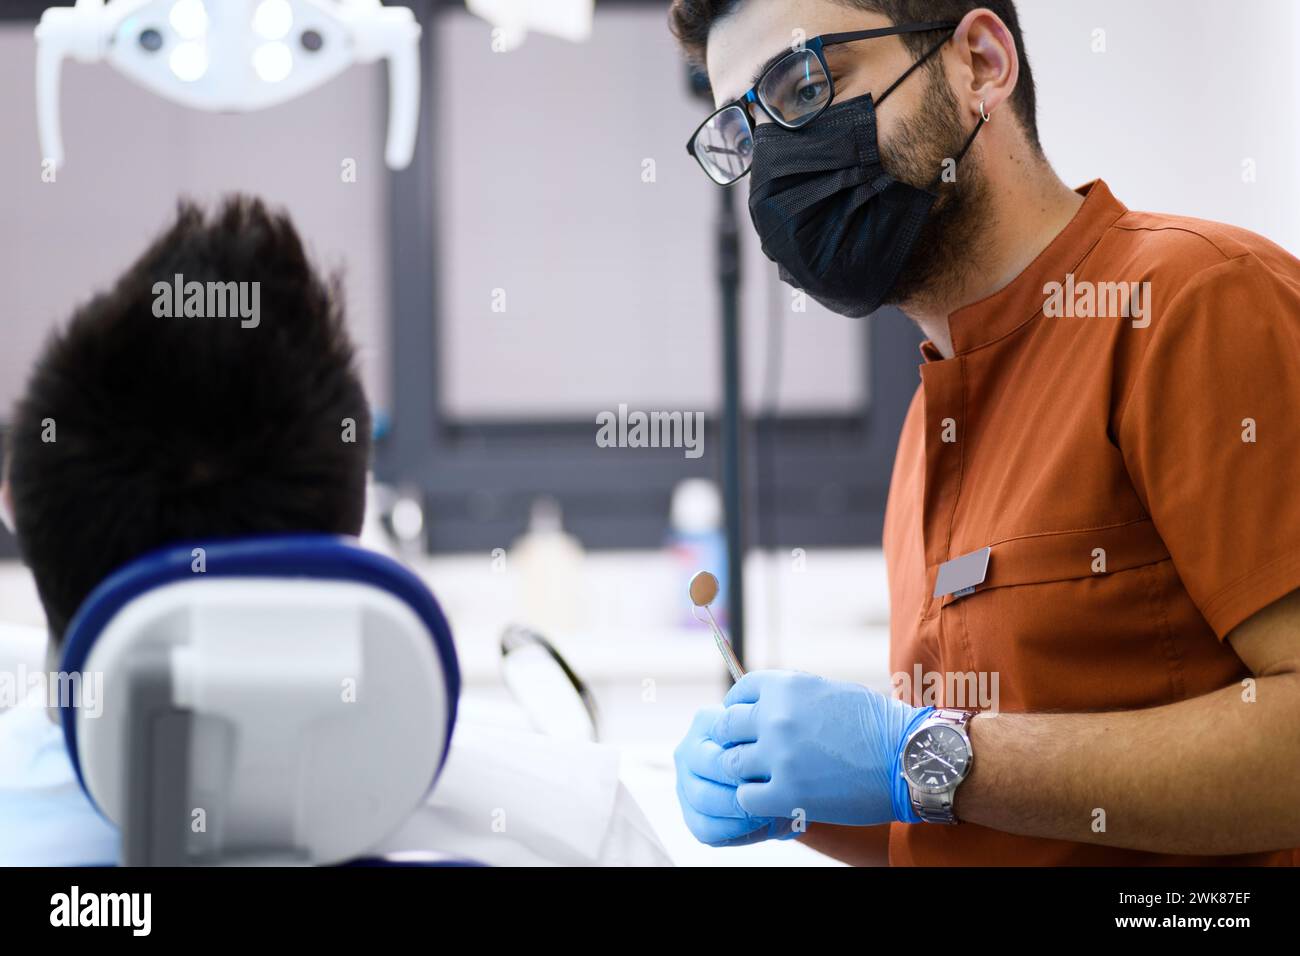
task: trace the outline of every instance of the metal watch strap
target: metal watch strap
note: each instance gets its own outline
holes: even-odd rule
[[[953,811],[953,799],[956,787],[941,793],[927,793],[916,788],[908,781],[913,810],[924,822],[933,823],[955,824],[959,823]],[[924,721],[941,720],[956,724],[958,728],[964,729],[975,714],[970,711],[951,709],[937,709]]]

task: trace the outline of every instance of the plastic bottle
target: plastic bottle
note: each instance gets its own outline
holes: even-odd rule
[[[522,621],[549,639],[562,638],[582,626],[582,599],[584,551],[577,539],[563,531],[561,507],[552,497],[538,497],[532,504],[528,530],[512,545],[511,562],[518,576]]]
[[[670,511],[671,530],[669,542],[677,572],[674,599],[681,605],[682,622],[694,624],[687,589],[691,578],[700,570],[711,571],[717,578],[721,587],[711,609],[720,626],[725,626],[727,615],[727,567],[725,534],[722,528],[723,509],[720,492],[714,483],[706,479],[693,478],[682,481],[674,488]]]

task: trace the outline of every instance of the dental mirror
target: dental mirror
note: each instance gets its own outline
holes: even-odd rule
[[[702,620],[697,612],[700,608],[704,611],[717,648],[733,680],[738,682],[745,672],[731,645],[716,622],[709,606],[716,598],[720,589],[718,580],[715,575],[707,571],[699,571],[691,579],[688,586],[688,592],[693,605],[692,613],[698,620]]]
[[[715,600],[719,591],[719,583],[716,577],[711,572],[701,571],[693,576],[689,584],[689,591],[692,602],[696,607],[707,607]]]

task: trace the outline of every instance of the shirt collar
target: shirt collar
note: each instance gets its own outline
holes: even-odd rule
[[[1115,198],[1105,183],[1100,178],[1077,189],[1084,201],[1068,224],[1016,278],[993,294],[956,310],[949,316],[950,334],[956,356],[989,344],[1009,334],[1035,317],[1042,309],[1045,299],[1044,286],[1051,281],[1062,281],[1093,248],[1107,228],[1127,212],[1127,208]],[[942,361],[943,357],[929,340],[921,344],[921,354],[926,362]]]

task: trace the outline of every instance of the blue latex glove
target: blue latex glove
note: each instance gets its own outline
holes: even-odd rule
[[[785,671],[750,672],[732,687],[724,700],[725,707],[708,734],[724,750],[718,759],[722,772],[745,781],[735,791],[739,809],[756,817],[783,817],[802,809],[809,821],[870,826],[894,821],[921,822],[912,809],[907,784],[900,774],[901,752],[907,736],[934,708],[918,708],[858,685],[828,680],[809,674]]]
[[[709,732],[724,712],[722,707],[716,706],[699,710],[690,729],[674,753],[677,776],[677,794],[687,826],[700,842],[713,846],[737,846],[773,839],[798,837],[803,831],[795,831],[791,820],[753,816],[739,806],[736,799],[737,787],[741,782],[723,770],[721,763],[723,748],[709,737]]]

